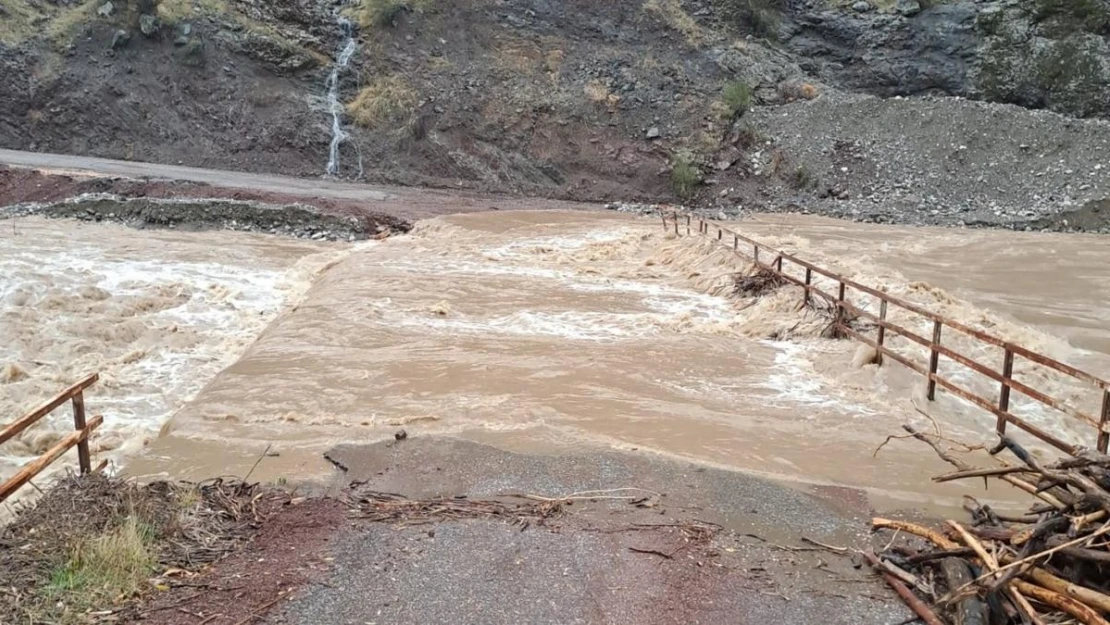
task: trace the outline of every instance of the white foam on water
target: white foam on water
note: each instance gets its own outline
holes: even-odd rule
[[[103,247],[78,241],[55,245],[13,237],[7,254],[0,250],[0,364],[7,367],[6,379],[0,379],[0,410],[5,420],[33,408],[65,386],[95,371],[102,379],[85,394],[90,413],[104,415],[106,420],[93,441],[93,448],[114,457],[116,452],[134,449],[154,435],[173,412],[197,393],[218,371],[232,362],[289,301],[304,293],[318,263],[289,262],[290,268],[256,267],[230,256],[227,263],[175,259],[137,258],[140,254],[119,253],[119,241],[107,241]],[[0,450],[0,476],[41,452],[72,428],[72,416],[64,406]],[[73,226],[72,222],[50,222],[60,230]],[[103,237],[119,236],[119,231],[105,230]],[[141,244],[158,250],[157,241]]]

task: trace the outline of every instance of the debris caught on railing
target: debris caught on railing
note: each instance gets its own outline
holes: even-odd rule
[[[875,353],[869,360],[881,365],[889,358],[924,376],[927,384],[926,398],[933,401],[938,387],[996,416],[996,430],[1001,436],[1012,425],[1067,453],[1076,451],[1073,444],[1016,414],[1011,405],[1011,394],[1016,393],[1096,428],[1096,448],[1105,454],[1110,448],[1110,382],[1043,354],[863,284],[691,214],[672,210],[661,210],[663,229],[677,236],[697,234],[705,236],[741,256],[751,259],[755,268],[750,280],[737,282],[736,291],[764,292],[779,280],[801,288],[802,305],[831,315],[832,321],[821,335],[830,338],[851,338],[873,349]],[[1096,416],[1076,405],[1074,397],[1067,400],[1056,398],[1014,378],[1014,359],[1020,359],[1088,385],[1099,408]],[[983,345],[1001,349],[1003,358],[1001,371],[987,365],[941,341],[954,331]],[[942,357],[998,384],[997,396],[985,397],[940,370]],[[931,337],[890,321],[887,314],[896,310],[932,325]],[[928,363],[921,363],[903,351],[891,349],[887,335],[915,344],[928,352]],[[878,315],[859,303],[859,297],[878,304]],[[817,280],[837,286],[835,295],[822,289]],[[873,329],[874,339],[867,334]]]
[[[1086,625],[1107,625],[1110,614],[1110,456],[1085,448],[1047,465],[1007,436],[989,453],[996,458],[1006,451],[1019,462],[999,462],[998,466],[972,467],[946,448],[939,437],[904,426],[913,437],[927,444],[957,471],[933,478],[937,483],[964,479],[1003,480],[1036,498],[1027,514],[1006,514],[967,496],[965,508],[970,514],[970,522],[948,521],[941,527],[880,518],[872,519],[873,529],[894,531],[889,543],[876,554],[864,555],[897,591],[899,585],[913,591],[910,597],[898,591],[919,617],[929,623],[974,624],[1000,624],[1077,622]]]

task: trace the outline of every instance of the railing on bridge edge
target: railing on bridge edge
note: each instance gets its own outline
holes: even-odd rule
[[[781,278],[802,288],[806,304],[815,295],[835,306],[838,331],[876,350],[878,365],[887,357],[924,376],[927,381],[927,399],[933,401],[937,386],[997,416],[996,431],[1004,435],[1008,423],[1067,453],[1075,453],[1076,447],[1009,412],[1011,391],[1016,391],[1036,401],[1095,427],[1098,433],[1095,447],[1106,454],[1110,440],[1110,382],[1039,353],[966,325],[852,280],[705,220],[675,210],[662,210],[663,227],[680,235],[680,222],[684,220],[685,232],[689,235],[695,222],[698,234],[709,236],[714,228],[719,244],[727,246],[726,236],[731,238],[731,249],[739,255],[751,258],[756,266],[773,272]],[[1096,418],[1013,379],[1014,359],[1020,357],[1091,385],[1100,393],[1100,415]],[[941,344],[944,327],[1005,350],[1001,371],[997,371]],[[937,373],[942,355],[1000,384],[997,398],[985,398],[959,386]],[[926,338],[886,320],[891,305],[933,322],[932,338]],[[885,341],[888,331],[927,348],[930,354],[928,368],[886,347]],[[875,297],[879,302],[878,316],[846,301],[847,288]],[[844,320],[848,314],[871,321],[877,326],[876,337],[872,339],[851,328]],[[837,282],[837,293],[833,296],[814,285],[814,276],[821,276]],[[804,280],[783,271],[784,263],[791,263],[804,270]],[[761,261],[761,252],[771,259],[769,263]]]
[[[41,406],[17,420],[0,429],[0,445],[13,438],[38,421],[68,401],[72,402],[75,430],[57,443],[43,454],[23,467],[12,477],[0,485],[0,502],[4,501],[75,445],[78,449],[79,463],[81,475],[92,471],[88,441],[92,432],[102,424],[103,416],[95,416],[86,423],[83,392],[98,380],[98,374],[94,373],[69,387]]]

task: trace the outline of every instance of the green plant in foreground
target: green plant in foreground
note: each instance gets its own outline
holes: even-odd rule
[[[721,100],[723,106],[726,114],[729,119],[733,119],[746,113],[751,106],[752,96],[752,90],[750,86],[744,82],[740,81],[733,81],[726,84],[722,91]]]
[[[156,566],[158,559],[153,547],[155,529],[132,514],[116,527],[101,535],[84,540],[75,547],[67,560],[52,570],[48,590],[67,613],[80,613],[107,604],[119,597],[132,595],[139,591]]]
[[[687,151],[683,151],[676,154],[672,165],[671,178],[672,188],[677,195],[683,198],[690,197],[700,180],[700,171],[695,163],[693,154]]]

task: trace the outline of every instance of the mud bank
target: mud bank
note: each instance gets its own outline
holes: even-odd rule
[[[93,222],[114,222],[140,229],[161,228],[189,231],[224,230],[262,233],[330,241],[356,241],[410,229],[409,224],[403,220],[381,216],[356,216],[327,214],[307,204],[270,205],[258,202],[215,198],[178,199],[130,198],[108,195],[84,195],[61,202],[19,204],[0,209],[0,219],[33,215],[51,218],[69,218]]]

